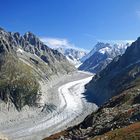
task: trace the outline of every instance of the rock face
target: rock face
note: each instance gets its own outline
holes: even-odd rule
[[[81,64],[81,59],[88,53],[86,52],[81,50],[70,48],[59,48],[55,49],[57,50],[61,53],[66,56],[66,57],[69,61],[71,63],[75,65],[76,66],[80,64]]]
[[[16,107],[19,111],[23,106],[28,105],[35,105],[36,101],[38,98],[39,87],[39,83],[38,81],[42,79],[47,80],[51,80],[55,77],[53,76],[58,76],[69,73],[70,72],[74,70],[75,70],[74,66],[69,63],[65,56],[60,53],[56,50],[54,50],[50,48],[41,42],[38,37],[36,37],[33,33],[29,32],[25,33],[26,34],[22,36],[17,32],[18,33],[6,32],[4,29],[0,28],[0,99],[6,102],[13,102]]]
[[[11,52],[11,51],[18,55],[17,56],[22,58],[23,60],[24,55],[30,55],[30,62],[31,60],[35,63],[35,57],[37,57],[36,59],[41,59],[40,61],[44,63],[44,61],[47,66],[48,65],[47,69],[51,71],[50,76],[54,74],[65,73],[69,72],[76,69],[67,61],[66,57],[57,51],[50,48],[40,41],[38,37],[36,37],[33,33],[29,32],[25,33],[22,37],[18,32],[16,33],[6,32],[5,30],[1,29],[0,32],[0,42],[1,46],[0,48],[0,52],[4,51],[7,52]],[[48,73],[48,77],[49,79],[49,75]],[[38,60],[36,62],[37,63]],[[43,61],[41,61],[42,59]]]
[[[81,70],[89,71],[95,73],[97,73],[104,69],[116,56],[122,55],[125,51],[129,44],[116,44],[112,45],[108,43],[97,43],[91,52],[81,59],[83,61],[84,61],[82,65],[78,68]]]
[[[39,84],[36,77],[34,76],[33,71],[31,67],[25,64],[21,61],[20,61],[14,56],[10,54],[8,54],[4,56],[1,58],[0,73],[0,99],[7,103],[12,102],[18,110],[21,110],[22,107],[26,105],[27,105],[31,106],[36,105],[36,101],[38,97],[39,85]]]

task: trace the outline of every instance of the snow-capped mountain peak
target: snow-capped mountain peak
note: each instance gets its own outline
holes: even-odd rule
[[[108,47],[111,45],[108,43],[98,42],[88,54],[84,56],[81,60],[83,62],[89,58],[96,52],[103,48]]]
[[[106,67],[116,56],[121,55],[125,52],[126,48],[131,44],[127,43],[125,44],[121,43],[113,44],[98,42],[91,51],[91,52],[82,58],[82,60],[83,64],[78,68],[81,70],[85,70],[96,73],[100,71]]]

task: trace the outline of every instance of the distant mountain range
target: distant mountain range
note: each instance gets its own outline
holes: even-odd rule
[[[71,64],[73,64],[80,70],[88,71],[94,73],[100,72],[103,69],[113,60],[116,56],[121,55],[125,52],[126,48],[130,45],[129,43],[123,44],[112,44],[100,42],[96,44],[92,50],[88,53],[86,51],[78,50],[80,49],[70,48],[63,47],[53,48],[63,54]]]
[[[85,51],[73,48],[67,48],[61,47],[63,48],[60,47],[55,49],[61,53],[66,56],[66,57],[70,63],[75,65],[77,68],[81,63],[81,58],[82,58],[87,55],[87,52]]]
[[[115,44],[111,45],[113,44],[98,42],[100,43],[97,43],[91,51],[85,56],[80,60],[84,63],[81,66],[80,64],[79,70],[89,71],[95,73],[97,73],[104,69],[113,59],[114,58],[119,55],[121,55],[125,52],[126,48],[130,45],[129,43],[125,44]]]

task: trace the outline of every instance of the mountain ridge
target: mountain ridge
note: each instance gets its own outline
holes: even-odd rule
[[[95,73],[97,73],[104,69],[114,58],[118,56],[123,54],[124,53],[126,49],[129,45],[128,43],[126,44],[114,44],[112,45],[108,43],[104,43],[100,42],[99,43],[98,42],[92,50],[91,50],[89,54],[88,54],[84,57],[81,59],[84,61],[82,65],[80,65],[79,70],[83,70],[88,71]]]

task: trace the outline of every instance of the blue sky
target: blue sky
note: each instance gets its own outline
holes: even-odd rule
[[[50,44],[58,45],[62,43],[62,45],[73,46],[89,50],[93,48],[94,44],[98,41],[105,41],[135,40],[140,34],[140,0],[0,0],[0,26],[4,28],[9,31],[19,32],[23,34],[25,31],[30,31],[36,34],[45,41],[49,41]]]

